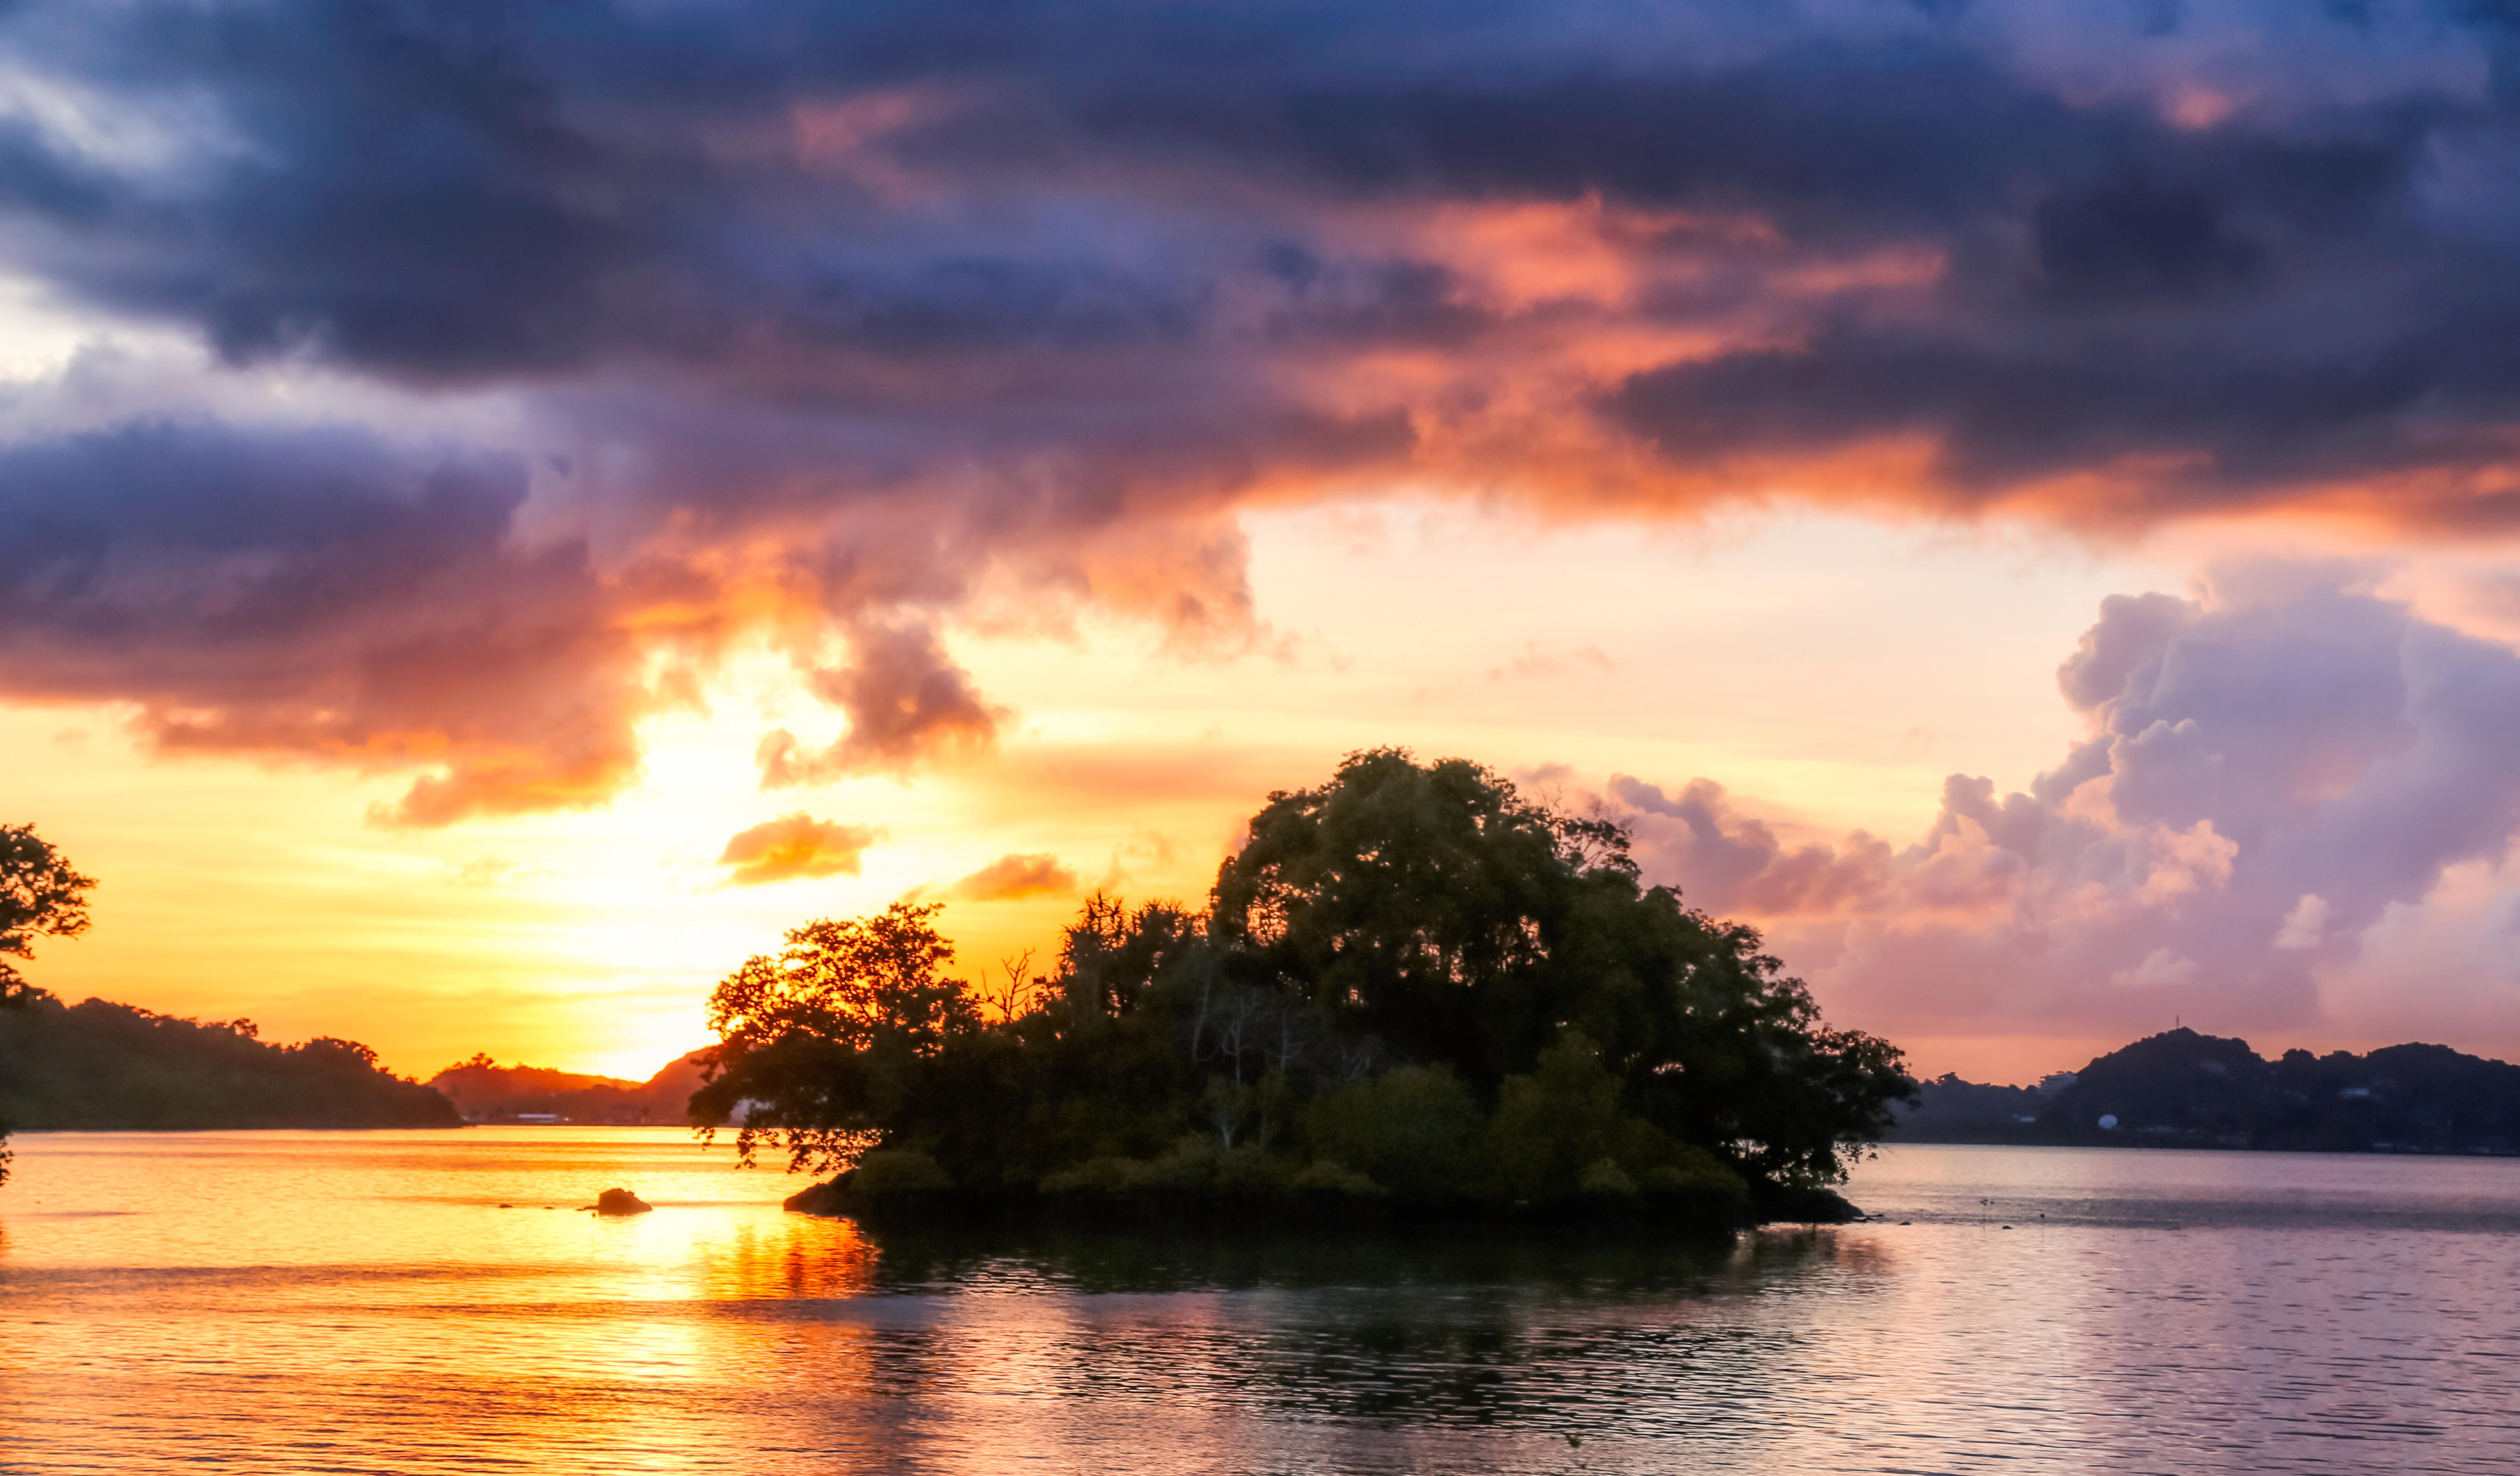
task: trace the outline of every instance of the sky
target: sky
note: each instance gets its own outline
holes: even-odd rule
[[[1647,879],[1760,929],[1835,1023],[1888,1035],[1921,1073],[2026,1082],[2174,1023],[2319,1051],[2421,1040],[2520,1056],[2520,9],[2499,0],[1916,0],[824,5],[791,0],[8,0],[0,5],[0,822],[32,823],[99,882],[88,936],[45,942],[26,972],[55,993],[365,1042],[419,1076],[472,1054],[636,1077],[700,1044],[713,983],[803,920],[932,900],[970,975],[1045,963],[1086,891],[1196,902],[1250,813],[1365,746],[1477,759],[1551,803],[1626,822]]]

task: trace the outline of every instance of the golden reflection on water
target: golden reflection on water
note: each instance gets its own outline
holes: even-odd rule
[[[1764,1231],[1710,1249],[1435,1237],[1348,1243],[1034,1235],[881,1237],[778,1209],[791,1181],[735,1169],[668,1130],[511,1129],[433,1134],[37,1135],[20,1140],[20,1175],[0,1195],[0,1471],[1609,1471],[2519,1470],[2520,1318],[2502,1292],[2520,1267],[2520,1165],[1894,1150],[1854,1190],[1894,1224]],[[658,1209],[612,1221],[574,1209],[618,1184]]]
[[[824,1220],[803,1216],[784,1216],[773,1226],[740,1223],[726,1242],[710,1247],[704,1257],[699,1295],[716,1300],[854,1296],[872,1289],[878,1253],[851,1222]]]

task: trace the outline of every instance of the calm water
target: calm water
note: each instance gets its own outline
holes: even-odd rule
[[[794,1184],[697,1149],[672,1130],[557,1128],[435,1133],[24,1136],[0,1206],[0,1471],[1105,1472],[2520,1471],[2520,1162],[1926,1146],[1885,1149],[1852,1195],[1894,1223],[1754,1235],[1724,1251],[1402,1242],[1351,1247],[1047,1238],[1008,1244],[866,1237],[776,1207]],[[659,1206],[653,1215],[607,1222],[571,1209],[617,1183]]]

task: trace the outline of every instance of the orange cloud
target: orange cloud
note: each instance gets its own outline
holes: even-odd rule
[[[883,835],[880,828],[820,821],[802,811],[744,829],[729,839],[717,863],[734,869],[727,879],[730,885],[750,886],[787,880],[860,874],[864,853]]]
[[[1009,854],[954,883],[947,893],[958,900],[980,902],[1011,900],[1039,895],[1072,893],[1082,885],[1078,873],[1050,853]]]
[[[766,788],[814,783],[868,771],[905,771],[932,755],[968,755],[991,747],[1008,711],[987,702],[969,683],[968,673],[947,657],[930,627],[917,624],[862,631],[856,642],[854,665],[812,672],[809,685],[818,695],[846,712],[850,726],[833,743],[819,752],[808,750],[793,734],[779,729],[764,738],[757,755]]]

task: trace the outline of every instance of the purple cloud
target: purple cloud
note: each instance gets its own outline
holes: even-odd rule
[[[1922,1032],[2023,1033],[2137,1029],[2170,1013],[2231,1029],[2300,1028],[2330,1017],[2321,981],[2359,965],[2365,937],[2406,930],[2457,866],[2500,867],[2520,826],[2520,656],[2358,590],[2361,570],[2262,564],[2222,570],[2204,601],[2112,598],[2058,678],[2092,733],[2024,791],[2000,796],[1988,780],[1953,775],[1934,825],[1897,852],[1871,837],[1789,846],[1702,780],[1674,794],[1633,779],[1614,779],[1609,793],[1631,819],[1648,875],[1677,882],[1699,906],[1756,916],[1835,1003]],[[2425,991],[2452,997],[2506,987],[2498,971],[2432,973]]]
[[[1232,646],[1256,630],[1232,523],[1242,507],[1336,485],[1458,486],[1524,506],[1655,514],[1772,495],[2113,530],[2200,515],[2314,508],[2402,529],[2519,527],[2520,247],[2520,30],[2490,5],[2123,8],[1502,4],[1108,6],[490,5],[455,0],[274,0],[250,6],[29,0],[0,9],[0,46],[49,87],[47,110],[0,112],[0,266],[64,305],[195,340],[221,376],[320,375],[367,428],[213,425],[208,397],[176,425],[23,425],[2,446],[0,623],[11,695],[132,701],[159,742],[425,771],[389,818],[413,824],[600,801],[637,773],[641,673],[767,635],[849,725],[833,739],[769,737],[769,783],[902,767],[989,743],[999,712],[953,662],[944,635],[985,578],[1159,623],[1186,646]],[[2125,803],[2207,804],[2211,748],[2173,724],[2121,736]],[[425,457],[393,437],[453,394],[501,406]],[[112,527],[63,489],[111,475]]]

